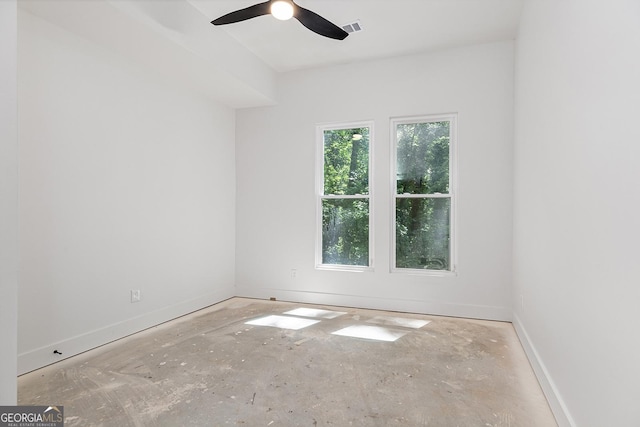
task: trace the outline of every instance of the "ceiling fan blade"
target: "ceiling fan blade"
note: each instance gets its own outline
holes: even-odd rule
[[[262,3],[256,4],[252,6],[229,13],[218,18],[210,22],[214,25],[222,25],[234,23],[246,20],[260,16],[270,14],[270,0]]]
[[[349,34],[341,28],[317,14],[294,3],[294,17],[301,23],[310,30],[316,33],[329,38],[340,40],[345,39]]]

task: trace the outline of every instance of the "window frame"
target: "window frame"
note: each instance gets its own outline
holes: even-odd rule
[[[457,113],[447,113],[445,114],[432,114],[426,115],[394,117],[390,119],[390,211],[390,272],[394,273],[427,276],[457,276],[457,202],[456,198],[457,192]],[[449,225],[449,249],[450,269],[444,270],[409,268],[400,268],[396,267],[397,255],[396,229],[397,225],[396,211],[397,201],[400,198],[430,199],[441,198],[450,198]],[[449,194],[434,193],[428,194],[397,194],[397,152],[398,148],[397,133],[397,125],[436,122],[448,121],[450,130],[449,141]]]
[[[315,268],[321,270],[360,272],[374,271],[374,251],[373,188],[374,175],[373,170],[374,160],[374,120],[368,120],[360,121],[316,124],[316,229]],[[326,264],[322,262],[322,201],[334,199],[367,199],[369,204],[368,233],[368,251],[369,257],[367,266],[336,264]],[[368,195],[324,195],[324,132],[328,130],[339,130],[365,127],[369,129],[368,160]]]

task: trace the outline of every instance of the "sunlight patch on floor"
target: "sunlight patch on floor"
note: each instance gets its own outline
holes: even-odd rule
[[[339,330],[332,333],[333,335],[337,335],[356,338],[360,338],[380,341],[391,342],[395,341],[408,333],[403,331],[392,330],[384,327],[363,325],[354,325]]]
[[[269,315],[269,316],[258,318],[244,323],[250,325],[275,327],[285,329],[298,330],[315,324],[321,321],[317,320],[275,315]]]
[[[424,326],[430,322],[425,320],[397,317],[377,316],[367,321],[367,322],[377,324],[391,326],[397,326],[410,328],[414,329],[418,329]]]

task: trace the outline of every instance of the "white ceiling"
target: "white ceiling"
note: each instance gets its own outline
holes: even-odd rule
[[[297,0],[297,4],[315,12],[339,26],[359,20],[364,31],[350,34],[343,42],[319,36],[305,28],[294,19],[282,22],[268,15],[225,26],[213,27],[213,31],[225,31],[278,72],[361,60],[402,55],[464,45],[514,39],[523,2],[522,0]],[[232,11],[258,3],[263,0],[188,0],[210,20]]]
[[[229,12],[250,6],[263,0],[19,0],[20,10],[29,12],[121,55],[174,83],[190,88],[234,108],[275,104],[277,73],[438,50],[465,45],[515,39],[523,0],[296,0],[299,5],[313,11],[340,26],[359,19],[363,30],[340,41],[326,38],[311,32],[294,19],[282,22],[268,15],[225,26],[212,26],[210,21]]]

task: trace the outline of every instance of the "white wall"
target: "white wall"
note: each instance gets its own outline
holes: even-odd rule
[[[227,298],[234,294],[235,209],[234,112],[196,94],[162,84],[150,73],[92,43],[21,10],[19,14],[18,95],[19,102],[20,184],[20,208],[19,371],[24,372],[58,360],[52,353],[55,348],[66,357]],[[142,303],[130,304],[130,289],[142,290]]]
[[[511,309],[510,285],[511,277],[513,90],[513,42],[504,42],[371,62],[365,62],[314,70],[285,73],[280,76],[278,106],[241,110],[237,114],[236,143],[238,195],[236,279],[238,295],[391,309],[497,319],[510,319]],[[458,275],[454,277],[423,277],[389,273],[390,217],[390,182],[389,117],[458,112],[458,186]],[[375,272],[359,273],[315,270],[314,265],[316,204],[315,193],[315,126],[319,123],[356,121],[375,120],[374,162]],[[290,269],[297,269],[297,278],[291,278]]]
[[[2,348],[0,355],[0,405],[15,405],[17,397],[16,389],[17,353],[17,307],[18,239],[17,235],[18,225],[18,167],[16,70],[17,72],[17,5],[16,0],[0,1],[0,341]]]
[[[637,402],[640,375],[638,321],[640,263],[638,258],[640,195],[640,129],[638,122],[640,99],[640,3],[635,0],[589,1],[576,0],[554,1],[531,0],[526,3],[518,37],[516,68],[516,144],[515,149],[514,276],[515,324],[562,426],[640,426],[640,408]]]

